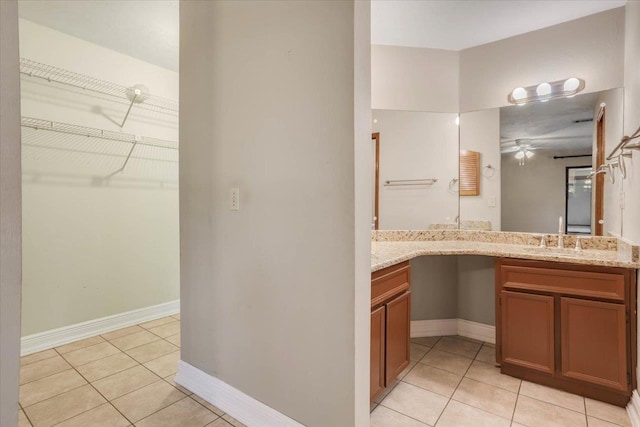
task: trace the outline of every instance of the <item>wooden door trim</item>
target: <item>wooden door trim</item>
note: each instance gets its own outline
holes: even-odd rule
[[[374,229],[377,230],[379,229],[379,180],[380,148],[380,136],[379,132],[372,133],[371,139],[375,141],[375,180],[374,203]]]
[[[386,305],[371,311],[371,320],[376,316],[380,316],[380,324],[381,332],[380,330],[381,342],[378,356],[379,358],[379,365],[378,369],[379,381],[375,390],[372,393],[371,388],[373,384],[370,384],[370,401],[372,401],[385,389],[385,365],[386,343]]]
[[[604,226],[599,221],[604,218],[604,193],[605,179],[604,174],[600,173],[595,176],[595,195],[594,220],[595,236],[602,236],[604,233]],[[605,137],[606,115],[606,107],[602,106],[602,113],[596,123],[596,162],[594,170],[597,170],[605,164],[605,152],[606,144]]]

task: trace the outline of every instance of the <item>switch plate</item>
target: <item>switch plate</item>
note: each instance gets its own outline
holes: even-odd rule
[[[489,196],[487,202],[489,207],[496,207],[496,197],[494,196]]]
[[[240,209],[240,193],[239,188],[232,188],[230,193],[231,201],[231,210],[235,211],[239,211]]]

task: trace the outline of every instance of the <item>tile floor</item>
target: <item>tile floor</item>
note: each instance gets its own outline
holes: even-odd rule
[[[411,362],[396,382],[375,399],[371,406],[371,427],[422,427],[426,426],[447,427],[461,426],[478,427],[601,427],[632,426],[624,409],[597,401],[524,381],[501,374],[495,366],[495,350],[492,345],[459,337],[413,338],[411,346]]]
[[[144,323],[23,357],[21,363],[20,406],[19,410],[20,426],[136,427],[243,427],[241,423],[172,382],[180,352],[180,316],[176,315]],[[494,365],[494,349],[491,345],[459,337],[414,338],[411,345],[411,363],[396,382],[379,396],[371,406],[371,427],[473,426],[478,427],[556,427],[610,427],[631,425],[624,409],[502,375]]]
[[[241,423],[174,383],[172,379],[175,374],[180,354],[180,316],[176,315],[144,323],[27,356],[21,358],[19,426],[110,427],[171,427],[243,427]]]

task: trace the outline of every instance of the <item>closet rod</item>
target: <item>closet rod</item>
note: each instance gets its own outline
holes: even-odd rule
[[[20,58],[20,70],[21,74],[46,80],[49,82],[54,82],[67,85],[101,94],[112,96],[129,101],[131,100],[129,93],[132,89],[118,84],[67,70],[24,58]],[[175,100],[153,95],[150,95],[145,98],[145,106],[151,106],[168,111],[179,112],[179,103]]]
[[[169,149],[178,150],[179,142],[147,137],[139,137],[135,135],[112,131],[52,121],[26,117],[21,117],[21,126],[39,130],[44,130],[82,136],[97,138],[140,145],[143,145]]]

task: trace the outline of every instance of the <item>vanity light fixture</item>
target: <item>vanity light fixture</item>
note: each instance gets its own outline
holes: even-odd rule
[[[576,77],[572,77],[567,79],[551,82],[544,82],[537,85],[526,87],[519,87],[513,90],[507,97],[509,103],[519,105],[523,105],[532,102],[545,102],[554,99],[574,96],[585,88],[585,81]]]

